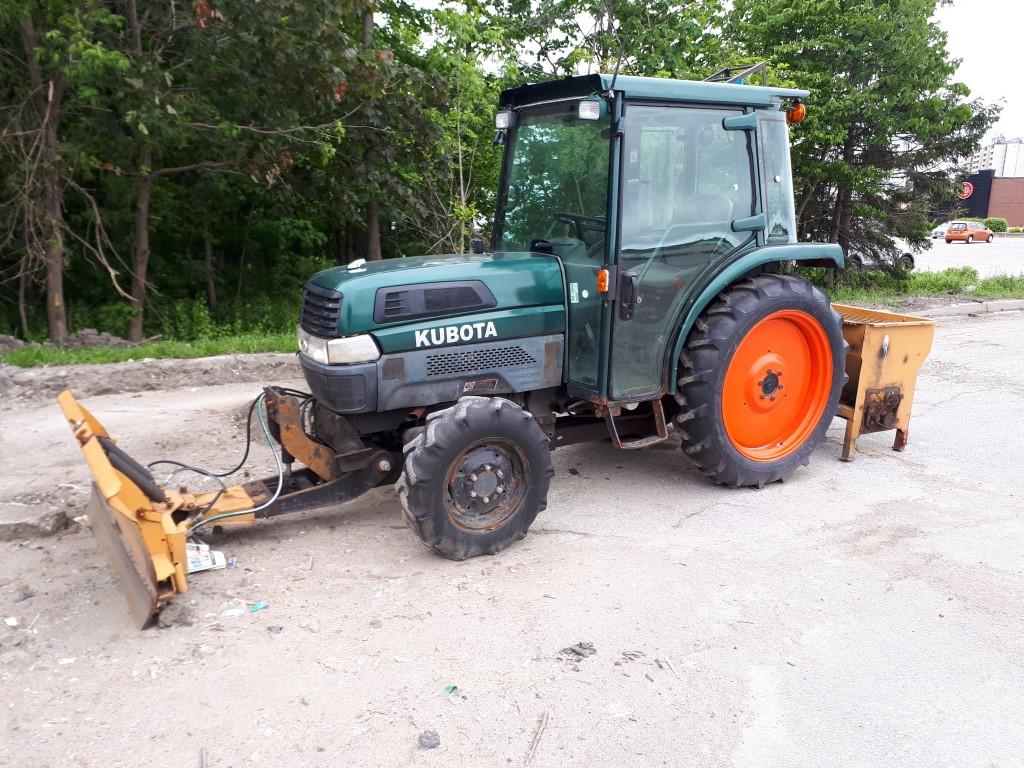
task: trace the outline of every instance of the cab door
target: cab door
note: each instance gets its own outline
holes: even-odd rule
[[[724,129],[722,119],[744,113],[738,109],[634,105],[626,104],[622,166],[621,245],[618,254],[620,301],[613,320],[609,393],[617,400],[643,399],[661,393],[665,358],[684,299],[695,281],[756,237],[751,231],[732,231],[732,221],[752,216],[755,209],[752,131]],[[636,291],[632,313],[622,311],[622,292]]]

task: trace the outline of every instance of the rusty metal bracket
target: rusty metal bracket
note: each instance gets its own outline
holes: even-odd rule
[[[334,468],[334,452],[331,447],[314,440],[307,435],[302,422],[302,408],[304,401],[293,395],[286,394],[274,387],[266,387],[265,392],[265,401],[268,415],[277,439],[287,457],[293,457],[310,469],[325,482],[335,479],[337,474]]]
[[[661,398],[650,401],[652,409],[656,434],[640,438],[622,440],[618,432],[613,411],[621,411],[617,408],[611,407],[602,409],[612,443],[616,448],[630,450],[644,448],[668,439],[668,432]]]
[[[869,433],[895,429],[898,410],[904,396],[902,390],[898,385],[880,388],[873,388],[865,390],[863,423],[861,429],[861,433]]]

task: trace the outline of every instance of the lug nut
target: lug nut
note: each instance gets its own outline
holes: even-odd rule
[[[477,476],[476,474],[472,474],[468,477],[471,482],[475,482],[477,480]]]
[[[484,503],[489,503],[489,497],[484,497],[483,500]]]
[[[771,396],[770,399],[771,401],[775,401],[776,400],[775,396]]]
[[[381,459],[377,464],[378,470],[382,472],[388,472],[391,470],[392,466],[390,461],[386,459]]]
[[[488,472],[492,470],[492,466],[490,464],[486,464],[484,468]]]
[[[474,491],[470,491],[469,495],[471,496],[469,497],[475,498],[477,497],[477,493]]]
[[[496,471],[496,476],[499,478],[503,478],[504,476],[503,472],[500,469]]]
[[[502,494],[504,490],[503,486],[497,486],[494,493],[498,494]]]

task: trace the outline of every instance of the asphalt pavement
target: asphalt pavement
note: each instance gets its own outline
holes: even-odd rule
[[[971,266],[977,269],[980,277],[988,277],[998,275],[1024,275],[1024,237],[1012,238],[996,238],[991,243],[973,243],[969,245],[959,242],[947,244],[941,239],[931,240],[932,248],[915,255],[916,268],[923,271],[938,272],[950,267]]]

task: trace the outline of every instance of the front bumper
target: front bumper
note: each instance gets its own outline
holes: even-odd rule
[[[300,352],[299,357],[308,386],[315,398],[325,406],[338,413],[356,413],[375,412],[377,408],[377,362],[337,365],[328,365],[317,362]]]

